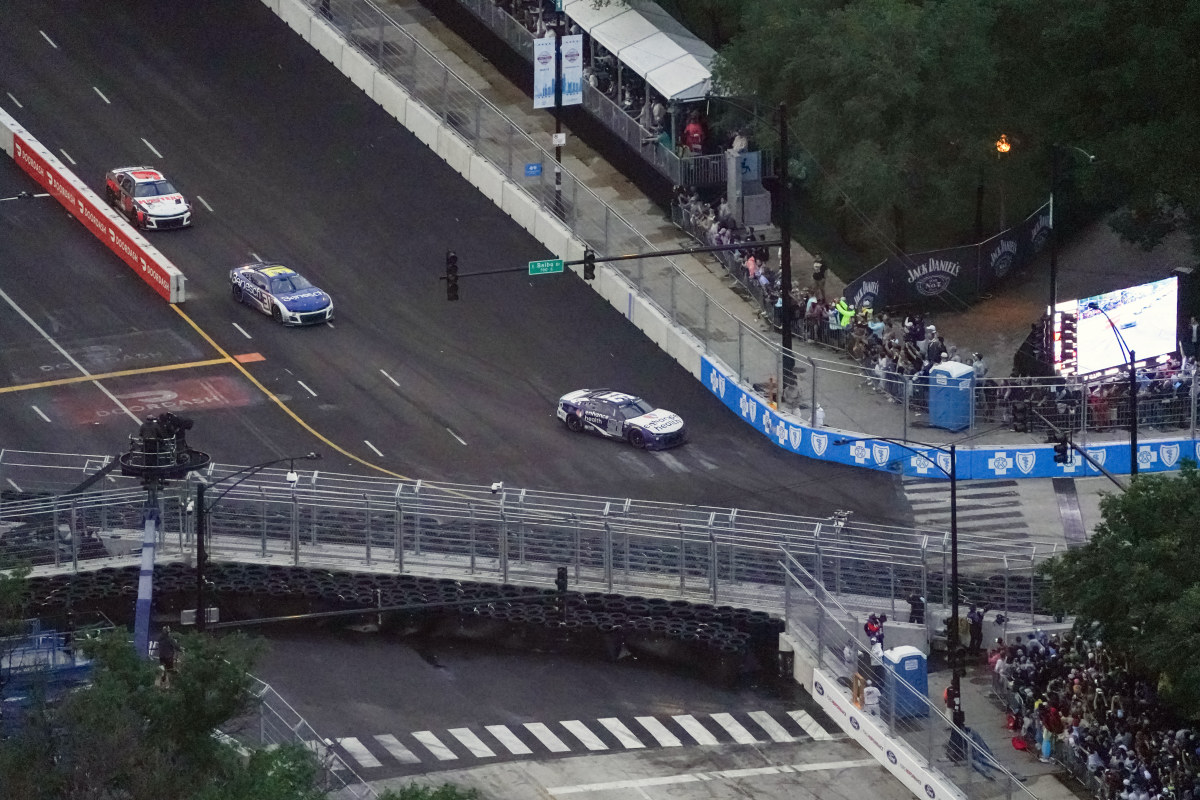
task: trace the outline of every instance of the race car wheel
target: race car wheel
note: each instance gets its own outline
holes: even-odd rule
[[[232,286],[232,295],[234,300],[239,303],[243,302],[243,287],[237,283]]]
[[[272,316],[273,320],[279,323],[283,323],[283,315],[278,305],[272,305]]]
[[[635,429],[629,433],[628,438],[629,443],[634,447],[638,449],[643,449],[646,443],[643,432]]]
[[[106,185],[105,190],[105,198],[107,203],[111,206],[115,205],[116,201],[116,196],[112,189]]]
[[[582,418],[575,414],[568,414],[566,421],[566,425],[568,429],[574,432],[581,432],[584,430],[584,426]]]

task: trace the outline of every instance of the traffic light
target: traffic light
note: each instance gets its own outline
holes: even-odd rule
[[[555,583],[558,591],[561,593],[565,593],[568,588],[568,572],[567,567],[561,566],[557,568],[557,575]]]
[[[452,251],[447,251],[446,256],[446,279],[447,301],[455,301],[459,300],[458,278],[458,256]]]
[[[584,280],[595,280],[595,252],[589,248],[585,250],[584,257]]]
[[[1028,404],[1024,401],[1017,400],[1012,404],[1013,432],[1028,432],[1030,420],[1030,409]]]
[[[1067,465],[1071,464],[1073,459],[1073,452],[1066,434],[1062,434],[1054,446],[1054,463]]]
[[[1062,358],[1063,362],[1074,361],[1077,354],[1077,316],[1073,314],[1066,314],[1062,315],[1061,328]]]

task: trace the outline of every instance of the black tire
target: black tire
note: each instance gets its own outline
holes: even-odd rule
[[[283,323],[283,316],[281,311],[278,305],[272,305],[271,315],[274,321],[278,323]]]
[[[646,444],[644,435],[642,431],[635,429],[628,434],[628,441],[635,449],[644,449]]]
[[[234,300],[239,303],[243,303],[243,287],[239,284],[232,284],[232,295]]]
[[[574,414],[568,414],[565,425],[570,431],[579,433],[584,431],[584,426],[582,418],[578,415]]]
[[[138,219],[136,207],[131,207],[127,215],[131,224],[135,230],[141,230],[142,226]]]
[[[105,188],[105,198],[108,205],[112,206],[116,206],[116,196],[112,189],[106,185]]]

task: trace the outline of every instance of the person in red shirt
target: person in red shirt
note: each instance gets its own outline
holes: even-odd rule
[[[692,154],[702,154],[706,135],[705,130],[699,112],[692,111],[683,132],[683,143]]]

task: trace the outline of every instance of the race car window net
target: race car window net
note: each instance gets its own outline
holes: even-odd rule
[[[147,197],[172,195],[177,193],[176,189],[166,180],[152,181],[136,184],[134,188],[134,197]]]

